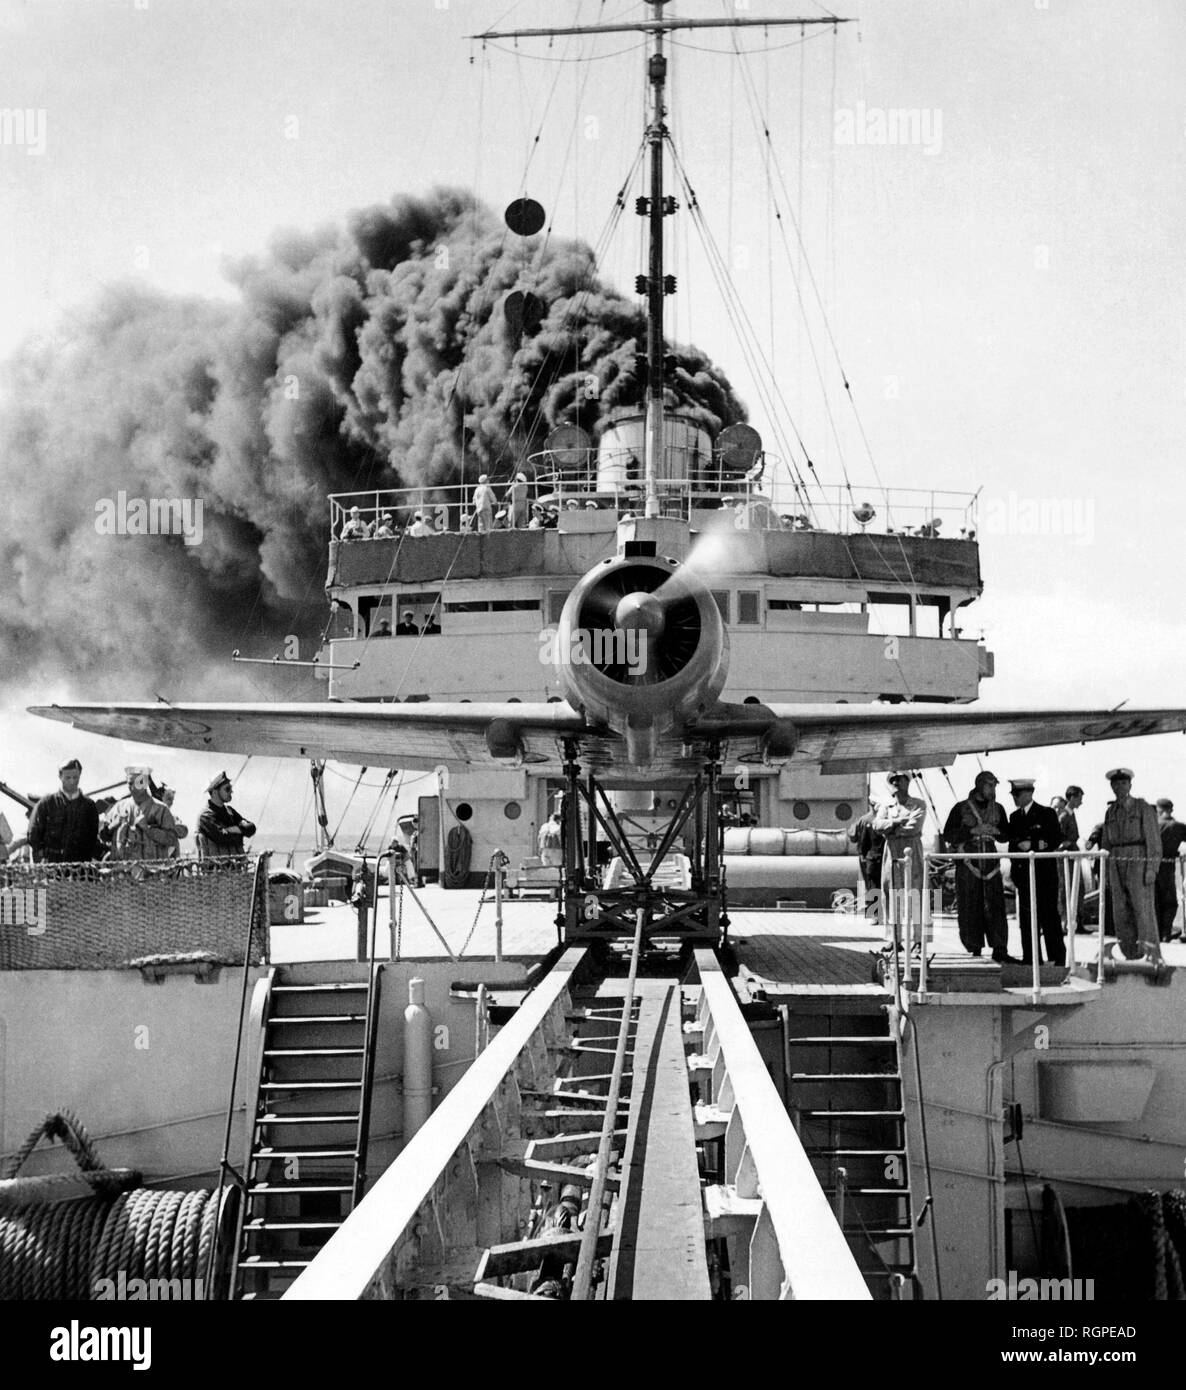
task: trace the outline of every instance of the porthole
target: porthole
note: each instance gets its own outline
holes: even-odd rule
[[[522,806],[516,801],[509,801],[504,806],[504,817],[509,820],[513,821],[519,819],[522,813]]]
[[[809,803],[802,801],[796,801],[792,807],[794,818],[801,821],[808,819],[810,815],[810,808]]]
[[[459,802],[454,809],[454,815],[459,822],[467,822],[473,817],[473,808],[471,804],[467,802]]]
[[[836,806],[835,810],[836,818],[843,822],[847,822],[852,818],[853,810],[849,803],[841,802]]]

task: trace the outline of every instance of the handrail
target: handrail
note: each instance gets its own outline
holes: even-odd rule
[[[730,475],[710,466],[690,472],[678,467],[655,482],[662,514],[692,521],[692,513],[734,509],[738,529],[803,531],[848,534],[903,535],[934,539],[975,539],[977,495],[921,489],[851,488],[845,485],[820,485],[806,495],[777,476]],[[391,513],[394,535],[416,540],[410,528],[419,517],[430,534],[463,534],[477,527],[473,504],[477,483],[444,484],[329,494],[331,539],[351,543],[372,540],[384,513]],[[527,508],[539,506],[554,517],[565,512],[606,511],[620,518],[643,513],[643,481],[623,470],[613,451],[596,459],[596,465],[536,472],[527,485]],[[510,528],[508,479],[494,484],[497,529]],[[365,533],[343,538],[343,530],[355,506]],[[853,506],[853,497],[861,497],[869,508],[868,517]]]
[[[222,1227],[221,1217],[223,1193],[228,1175],[232,1178],[240,1193],[239,1206],[240,1220],[244,1205],[243,1197],[247,1184],[246,1179],[230,1162],[229,1157],[242,1048],[256,911],[260,901],[261,874],[265,874],[271,854],[264,852],[257,859],[248,918],[241,982],[241,993],[224,1137],[214,1209],[218,1214],[203,1276],[208,1298],[214,1296],[213,1275],[219,1253],[218,1248]],[[238,1253],[238,1229],[240,1221],[235,1221],[236,1260]],[[268,912],[268,900],[265,892],[263,903],[265,923]],[[232,1291],[236,1272],[231,1268]],[[252,1116],[246,1116],[246,1123],[252,1123]]]
[[[384,965],[376,962],[379,888],[379,859],[376,859],[373,891],[371,895],[371,915],[369,941],[367,1009],[364,1024],[364,1053],[362,1061],[362,1085],[355,1151],[355,1169],[351,1207],[356,1206],[361,1198],[366,1182],[366,1170],[369,1146],[369,1133],[381,981]],[[367,858],[363,855],[363,881],[367,882]],[[389,855],[389,878],[393,867]]]
[[[934,852],[923,848],[922,924],[925,937],[932,922],[930,896],[925,887],[929,882],[929,866],[932,859],[947,861],[1028,860],[1030,883],[1030,920],[1032,967],[1031,998],[1035,1004],[1044,996],[1041,981],[1035,864],[1037,860],[1075,861],[1067,902],[1067,969],[1074,968],[1074,941],[1081,884],[1081,864],[1084,859],[1100,860],[1097,983],[1104,982],[1104,927],[1107,885],[1106,862],[1110,856],[1108,851],[1102,848],[1047,851],[980,850],[973,852]],[[919,988],[921,993],[927,992],[927,954],[924,945],[920,967]],[[907,894],[907,915],[912,919],[914,902]]]

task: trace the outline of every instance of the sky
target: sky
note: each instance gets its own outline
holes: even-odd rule
[[[1186,703],[1180,560],[1186,193],[1186,111],[1181,98],[1186,12],[1176,0],[1153,0],[1120,13],[1109,0],[857,0],[844,27],[758,31],[733,39],[690,33],[672,49],[672,137],[752,332],[749,350],[738,337],[685,203],[670,224],[669,264],[679,279],[667,331],[706,350],[729,375],[770,448],[786,458],[803,438],[820,477],[873,497],[879,487],[979,492],[983,598],[963,615],[966,633],[984,632],[997,665],[981,696],[997,705],[1179,705]],[[598,242],[639,140],[643,82],[638,35],[475,44],[464,36],[490,28],[632,19],[642,6],[605,0],[0,0],[0,111],[38,112],[23,136],[0,144],[0,357],[78,314],[104,286],[135,280],[177,294],[232,298],[225,262],[261,250],[278,228],[339,224],[351,209],[443,183],[470,188],[496,208],[527,192],[546,206],[557,234]],[[1081,825],[1103,816],[1106,768],[1122,762],[1137,770],[1135,793],[1186,800],[1186,741],[1172,736],[1111,745],[1003,753],[988,760],[999,776],[1036,776],[1041,800],[1075,780],[1088,789]],[[63,747],[87,760],[86,785],[115,780],[129,750],[41,723],[10,707],[0,712],[0,780],[44,791]],[[245,809],[293,833],[306,779],[298,769],[255,759],[239,789]],[[634,183],[601,269],[624,291],[642,267]],[[677,11],[698,16],[825,13],[809,0],[684,0]],[[223,760],[162,752],[154,764],[192,800]],[[777,408],[748,365],[755,352],[772,363]],[[68,685],[21,701],[103,697]],[[893,144],[883,113],[918,112]],[[942,813],[953,799],[941,776],[926,779]],[[962,795],[976,767],[963,759],[950,774]],[[342,803],[356,773],[342,769]]]

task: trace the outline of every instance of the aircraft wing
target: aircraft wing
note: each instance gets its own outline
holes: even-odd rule
[[[905,704],[892,706],[783,705],[766,707],[777,718],[793,724],[797,737],[790,763],[818,766],[825,773],[886,771],[898,767],[910,770],[949,765],[958,754],[986,754],[994,751],[1093,742],[1186,731],[1186,709],[998,709],[976,705],[936,705]]]
[[[349,763],[414,769],[499,767],[512,762],[560,765],[565,738],[577,738],[587,763],[622,776],[636,770],[625,765],[624,742],[609,728],[593,726],[568,703],[317,703],[301,704],[81,704],[30,708],[32,713],[117,739],[203,751],[329,759]],[[826,774],[947,766],[959,755],[1027,747],[1110,740],[1186,730],[1186,709],[996,709],[975,705],[751,705],[721,704],[661,743],[658,764],[645,770],[645,779],[693,768],[690,745],[715,737],[723,742],[725,759],[819,766]]]
[[[454,770],[507,765],[496,758],[490,742],[516,740],[521,761],[546,763],[560,760],[559,738],[590,733],[588,723],[566,703],[403,703],[320,702],[303,704],[96,704],[30,707],[30,713],[67,723],[83,731],[130,741],[191,750],[326,759],[355,764],[430,770],[441,764]]]

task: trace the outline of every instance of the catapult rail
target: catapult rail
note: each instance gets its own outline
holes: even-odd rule
[[[867,1299],[871,1296],[714,952],[700,949],[693,955],[699,983],[681,983],[676,974],[639,977],[641,920],[624,978],[591,979],[582,949],[568,948],[284,1297],[292,1300],[433,1297],[529,1300]]]

